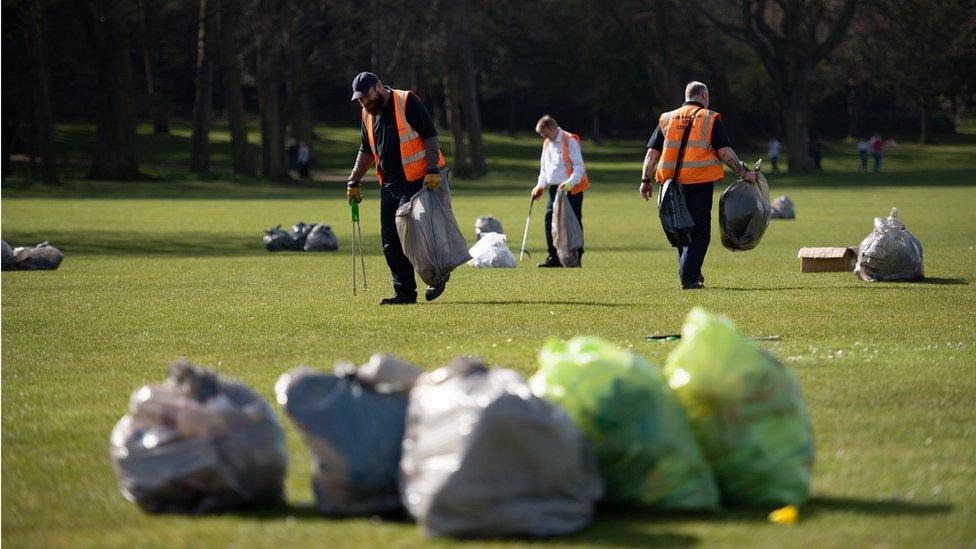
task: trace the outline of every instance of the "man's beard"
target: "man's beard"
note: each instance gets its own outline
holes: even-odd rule
[[[380,114],[381,110],[381,98],[374,99],[376,100],[367,101],[364,107],[368,113],[375,115]]]

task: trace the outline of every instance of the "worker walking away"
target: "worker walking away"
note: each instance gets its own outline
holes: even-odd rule
[[[362,200],[360,181],[371,165],[375,165],[380,185],[380,216],[382,244],[385,258],[391,272],[394,296],[380,300],[381,305],[417,303],[417,290],[413,265],[403,252],[396,225],[396,211],[425,186],[433,191],[439,186],[442,176],[446,177],[446,162],[440,148],[435,126],[427,108],[413,92],[386,87],[374,73],[362,72],[352,82],[352,100],[361,103],[361,143],[355,164],[347,182],[347,198],[358,202]],[[445,291],[446,280],[434,286],[427,286],[425,296],[431,302]]]
[[[564,191],[574,214],[582,227],[582,213],[583,193],[590,185],[585,169],[581,152],[581,141],[579,136],[563,130],[551,116],[545,115],[537,122],[536,131],[544,139],[540,163],[540,171],[537,183],[531,192],[532,200],[538,200],[547,190],[549,197],[544,224],[548,253],[547,258],[537,266],[547,268],[562,267],[553,240],[552,228],[553,210],[558,190]],[[579,249],[580,261],[584,250]]]
[[[685,103],[679,108],[662,114],[647,145],[639,193],[646,201],[652,197],[651,177],[659,184],[673,178],[681,184],[688,210],[694,223],[691,244],[678,248],[678,273],[682,289],[699,289],[704,287],[704,278],[701,270],[710,240],[711,218],[714,184],[724,178],[723,163],[745,181],[756,182],[756,174],[745,167],[732,148],[720,114],[709,109],[709,92],[704,83],[694,81],[687,84],[685,92]],[[689,124],[691,128],[687,138],[679,174],[674,173],[679,153]]]

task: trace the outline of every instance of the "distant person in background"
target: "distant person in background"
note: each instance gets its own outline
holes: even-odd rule
[[[562,129],[551,116],[545,115],[538,120],[535,130],[544,139],[540,162],[540,170],[536,185],[531,192],[532,200],[537,200],[545,194],[549,194],[544,224],[548,253],[547,258],[536,266],[544,268],[558,268],[562,266],[553,242],[552,229],[553,208],[555,203],[557,190],[565,191],[570,205],[582,227],[582,213],[583,193],[589,185],[581,152],[580,137]],[[585,251],[580,249],[580,259]]]
[[[310,147],[306,142],[300,141],[297,151],[297,161],[299,173],[302,179],[306,179],[309,177]]]
[[[823,153],[823,141],[818,137],[811,140],[809,147],[809,151],[812,162],[816,170],[822,170],[821,164]]]
[[[868,140],[864,139],[860,139],[857,144],[857,148],[860,159],[860,171],[867,172],[867,164],[869,149],[869,144]]]
[[[872,150],[874,158],[874,167],[873,171],[876,173],[880,171],[884,148],[884,143],[878,133],[875,133],[870,140],[871,151]]]
[[[778,160],[780,152],[781,147],[781,143],[774,137],[769,141],[768,146],[768,157],[771,161],[774,172],[778,172]]]

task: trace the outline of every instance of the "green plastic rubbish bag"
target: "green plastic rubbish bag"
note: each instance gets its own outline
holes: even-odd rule
[[[562,406],[592,443],[606,488],[606,501],[616,504],[641,504],[667,510],[716,509],[720,500],[717,485],[696,441],[684,412],[659,369],[633,354],[594,337],[578,337],[568,341],[550,340],[539,353],[540,369],[529,382],[533,392]]]
[[[773,357],[737,333],[731,321],[696,307],[689,314],[682,329],[682,340],[669,356],[664,371],[686,412],[702,450],[713,468],[724,502],[756,506],[801,505],[808,497],[814,450],[812,427],[797,382],[791,373]]]

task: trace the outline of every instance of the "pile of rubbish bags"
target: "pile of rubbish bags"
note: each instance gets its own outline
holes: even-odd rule
[[[329,374],[301,367],[280,376],[275,386],[276,397],[314,458],[312,483],[317,511],[328,516],[389,516],[407,512],[429,537],[546,537],[572,533],[588,526],[596,504],[669,510],[713,510],[722,505],[777,507],[802,504],[807,499],[814,452],[812,428],[796,379],[776,359],[737,333],[730,321],[696,308],[687,316],[681,340],[662,370],[627,351],[592,336],[549,342],[540,350],[538,372],[527,382],[519,373],[465,357],[428,373],[392,356],[379,354],[360,367],[341,363]],[[249,504],[279,504],[286,460],[282,431],[267,403],[242,386],[183,362],[175,364],[166,384],[146,387],[134,394],[129,412],[113,431],[111,455],[122,493],[148,511],[211,512]]]
[[[782,195],[772,201],[771,206],[770,219],[795,219],[795,207],[793,202],[786,196]]]
[[[734,251],[747,251],[756,247],[766,231],[771,213],[768,184],[761,171],[761,160],[756,163],[755,170],[757,179],[756,183],[747,182],[741,178],[731,184],[722,194],[719,204],[719,220],[722,244],[728,249]]]
[[[11,248],[4,240],[2,244],[2,270],[57,270],[64,258],[63,253],[46,241],[34,246]]]
[[[506,234],[501,233],[487,232],[479,235],[479,238],[469,250],[469,255],[473,258],[468,261],[468,265],[478,268],[516,268],[516,258],[508,246]]]
[[[323,251],[333,251],[338,250],[338,239],[329,225],[322,223],[309,224],[301,221],[293,225],[292,232],[284,231],[280,225],[266,230],[263,240],[265,246],[270,252],[283,251],[304,251],[308,252]]]
[[[211,513],[260,504],[278,504],[284,501],[283,486],[287,464],[284,432],[274,412],[266,401],[240,383],[225,380],[212,371],[196,368],[184,359],[170,365],[169,378],[162,384],[145,386],[132,394],[128,413],[116,425],[111,436],[110,456],[122,495],[148,512]]]
[[[443,170],[440,184],[433,190],[424,187],[396,211],[396,227],[403,251],[414,267],[415,271],[428,286],[436,286],[448,281],[453,270],[471,259],[466,242],[459,228],[452,210],[447,170]]]
[[[898,218],[897,208],[893,208],[887,218],[875,218],[873,231],[860,244],[858,258],[854,271],[855,275],[866,281],[907,281],[920,280],[924,277],[923,266],[923,252],[921,243]]]

